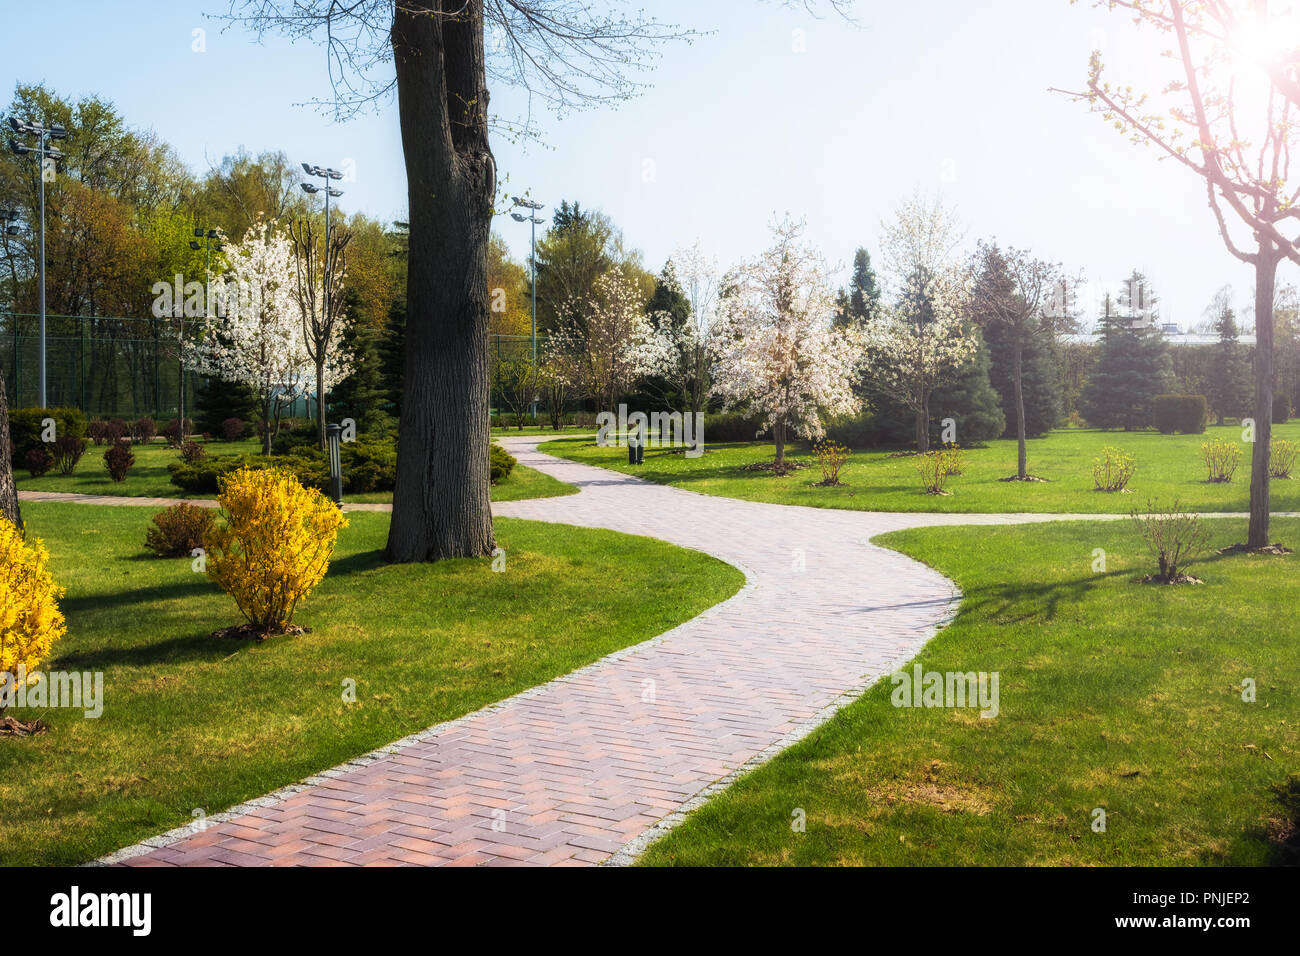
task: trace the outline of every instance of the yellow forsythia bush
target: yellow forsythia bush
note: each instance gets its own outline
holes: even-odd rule
[[[289,627],[298,606],[324,577],[336,543],[338,531],[347,524],[340,510],[318,490],[306,488],[290,473],[273,469],[243,469],[228,475],[218,499],[221,522],[206,533],[207,575],[232,596],[249,624],[266,634],[284,633]]]
[[[16,526],[0,515],[0,672],[16,676],[21,668],[33,673],[48,655],[54,642],[66,632],[65,618],[56,604],[65,592],[53,580],[47,569],[48,552],[39,540],[25,541]]]

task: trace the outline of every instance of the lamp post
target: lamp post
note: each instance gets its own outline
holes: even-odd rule
[[[341,456],[340,446],[342,429],[340,424],[329,424],[326,428],[326,437],[328,453],[330,497],[341,510],[343,506],[342,491]]]
[[[36,154],[40,161],[39,192],[40,197],[39,254],[39,405],[43,408],[47,407],[46,326],[46,302],[45,207],[45,184],[47,176],[53,181],[57,161],[65,155],[51,145],[49,141],[67,139],[67,129],[60,124],[52,124],[48,127],[29,121],[21,121],[11,115],[8,121],[13,133],[36,137],[36,146],[26,145],[10,137],[9,146],[16,155]]]
[[[307,195],[314,195],[320,192],[325,194],[325,263],[326,271],[330,266],[330,199],[343,196],[342,191],[330,185],[330,181],[341,181],[345,175],[340,171],[302,162],[301,167],[307,175],[324,179],[324,186],[318,186],[313,183],[302,183],[301,188]],[[327,271],[324,275],[323,306],[325,316],[329,316],[330,277]],[[318,412],[322,421],[324,417],[324,395],[323,382],[316,382],[317,392]]]
[[[215,229],[205,229],[198,227],[193,232],[194,238],[189,242],[190,249],[196,251],[203,250],[205,254],[204,313],[205,324],[209,318],[210,292],[210,256],[212,251],[222,251],[219,232]],[[178,417],[183,431],[185,395],[184,384],[185,367],[183,351],[184,347],[184,320],[182,316],[178,321]]]
[[[536,217],[533,213],[543,208],[542,204],[513,197],[515,206],[531,210],[527,216],[512,211],[511,216],[516,222],[529,222],[531,230],[530,271],[531,299],[531,344],[532,362],[535,375],[537,362],[536,289],[536,263],[535,259],[536,237],[536,225],[544,223],[544,219]],[[531,405],[530,415],[535,421],[537,412],[535,398]]]

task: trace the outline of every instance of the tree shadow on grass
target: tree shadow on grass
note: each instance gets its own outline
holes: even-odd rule
[[[250,647],[252,643],[213,638],[209,629],[195,631],[188,628],[186,633],[130,646],[116,646],[109,644],[93,649],[75,651],[62,655],[52,662],[52,668],[60,670],[102,670],[112,667],[126,668],[221,660]]]
[[[1153,588],[1160,587],[1188,588],[1193,585],[1167,585],[1145,584],[1135,579],[1144,573],[1142,569],[1126,568],[1063,581],[1028,584],[1022,581],[978,587],[965,593],[962,611],[982,611],[993,623],[1010,624],[1039,620],[1048,621],[1054,620],[1061,605],[1077,604],[1101,583],[1110,579],[1117,579],[1131,583],[1133,587]],[[1186,566],[1186,573],[1195,574],[1196,568],[1217,563],[1234,557],[1215,553],[1204,557]],[[1016,612],[1017,608],[1029,602],[1033,607],[1025,613]],[[1152,558],[1150,572],[1154,573],[1156,566]]]

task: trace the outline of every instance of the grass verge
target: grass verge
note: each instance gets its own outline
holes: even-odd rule
[[[70,864],[84,861],[191,820],[194,809],[210,814],[277,788],[426,727],[449,720],[662,633],[732,595],[744,584],[741,572],[708,556],[647,538],[504,518],[496,522],[500,546],[506,550],[506,571],[494,574],[487,559],[389,567],[381,561],[388,515],[351,513],[329,574],[297,616],[313,633],[253,645],[212,639],[209,632],[238,621],[233,602],[183,560],[145,558],[141,541],[153,509],[29,503],[24,520],[52,551],[51,571],[68,592],[62,603],[70,630],[43,669],[104,673],[103,716],[86,720],[81,711],[10,709],[19,719],[44,718],[51,731],[28,739],[0,739],[0,804],[4,809],[0,864]],[[356,681],[356,703],[343,702],[344,681]]]
[[[854,452],[840,475],[841,487],[817,487],[823,476],[808,448],[792,448],[789,453],[809,466],[782,478],[747,466],[774,458],[774,445],[757,442],[708,445],[705,425],[706,454],[693,460],[668,449],[647,449],[643,466],[629,466],[625,447],[598,448],[591,437],[569,437],[542,444],[543,452],[698,492],[755,501],[854,510],[961,513],[1126,513],[1153,497],[1167,503],[1178,497],[1188,510],[1238,512],[1248,511],[1251,445],[1240,441],[1242,432],[1237,426],[1211,427],[1205,435],[1164,435],[1154,432],[1108,432],[1086,429],[1062,429],[1028,443],[1029,471],[1047,482],[1000,482],[1016,471],[1016,442],[1007,440],[992,441],[987,448],[965,450],[963,474],[953,477],[946,496],[924,495],[913,459],[881,450]],[[1138,468],[1127,493],[1095,492],[1091,464],[1107,444],[1135,455]],[[1230,484],[1209,484],[1200,453],[1201,443],[1215,439],[1229,440],[1241,446],[1242,462]],[[1300,511],[1300,481],[1273,479],[1272,503],[1276,511]],[[1300,442],[1300,421],[1276,426],[1276,436]]]
[[[1298,860],[1300,822],[1277,791],[1300,767],[1300,694],[1293,680],[1300,642],[1291,613],[1300,598],[1299,557],[1212,557],[1191,567],[1204,585],[1167,587],[1133,583],[1152,563],[1126,523],[1084,523],[992,528],[940,528],[892,533],[876,541],[916,557],[957,581],[966,595],[958,617],[915,658],[925,671],[1000,673],[1000,714],[984,719],[973,709],[895,707],[893,681],[883,680],[812,735],[734,784],[651,847],[641,862],[653,865],[1258,865]],[[1215,547],[1244,538],[1243,521],[1211,520]],[[1276,534],[1285,540],[1300,540],[1300,519],[1279,519]],[[1096,547],[1106,550],[1107,571],[1092,572]],[[1257,701],[1242,700],[1246,680],[1255,681]],[[1105,832],[1094,831],[1097,809],[1106,811]],[[806,815],[806,833],[791,827],[800,811]]]

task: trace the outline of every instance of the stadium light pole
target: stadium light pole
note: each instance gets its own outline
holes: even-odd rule
[[[301,167],[307,175],[324,179],[324,186],[318,186],[313,183],[302,183],[301,188],[307,195],[314,195],[320,192],[325,193],[325,217],[326,221],[324,286],[322,298],[325,317],[329,315],[330,304],[329,299],[331,282],[329,272],[331,259],[329,250],[331,229],[330,212],[330,199],[343,196],[342,191],[330,185],[330,181],[341,181],[345,175],[340,171],[302,162]],[[321,420],[325,418],[323,382],[317,381],[317,398]]]
[[[537,363],[536,286],[536,263],[535,259],[536,243],[536,226],[546,221],[532,214],[543,208],[543,204],[525,200],[514,196],[513,201],[516,207],[531,210],[527,216],[514,212],[510,216],[517,222],[529,222],[531,231],[530,272],[531,298],[531,349],[533,366],[535,371]],[[535,398],[531,403],[530,415],[535,421],[537,412],[537,404]]]
[[[48,177],[52,182],[55,174],[57,160],[64,157],[63,153],[51,145],[51,140],[63,140],[69,136],[65,127],[57,123],[47,126],[29,121],[22,121],[11,115],[8,120],[13,133],[36,137],[36,146],[24,144],[11,137],[8,145],[16,155],[34,154],[38,156],[40,169],[39,182],[40,207],[39,222],[39,360],[38,378],[39,404],[41,408],[47,408],[46,281],[45,224],[45,183]]]

